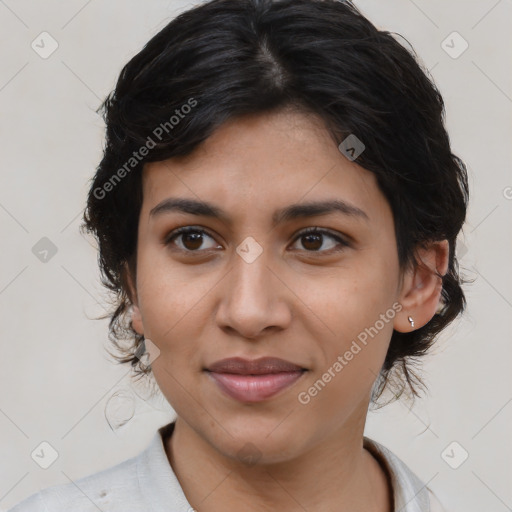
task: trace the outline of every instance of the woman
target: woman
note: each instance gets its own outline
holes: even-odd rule
[[[388,32],[378,30],[348,2],[309,0],[213,0],[181,14],[156,35],[123,69],[116,86],[103,105],[107,129],[104,155],[90,188],[84,227],[98,239],[104,282],[118,297],[109,328],[122,362],[131,364],[138,375],[151,374],[177,415],[175,421],[161,428],[141,455],[71,484],[51,487],[27,499],[12,510],[201,511],[329,511],[402,512],[443,510],[436,498],[410,468],[385,447],[363,435],[367,411],[385,391],[416,393],[421,383],[409,363],[427,352],[443,329],[465,308],[454,245],[466,217],[468,189],[465,165],[452,153],[443,121],[443,99],[412,56]]]

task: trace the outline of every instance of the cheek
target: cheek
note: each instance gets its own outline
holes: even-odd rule
[[[308,306],[336,333],[353,336],[357,333],[357,329],[361,330],[374,324],[377,319],[391,307],[396,297],[395,292],[398,278],[393,265],[389,265],[380,260],[368,258],[368,262],[361,261],[319,279],[315,277],[301,280],[301,295]]]
[[[154,262],[147,266],[141,265],[140,279],[142,284],[139,297],[139,303],[143,320],[145,335],[153,341],[160,350],[158,358],[151,365],[154,378],[160,390],[174,410],[183,417],[187,417],[197,409],[197,398],[193,399],[190,391],[195,388],[202,364],[201,353],[201,342],[205,338],[207,294],[210,286],[201,279],[195,279],[167,265],[160,267]]]
[[[185,327],[189,328],[194,324],[192,320],[197,313],[200,302],[205,293],[200,290],[191,291],[178,280],[166,283],[160,280],[151,287],[148,281],[145,293],[140,295],[140,308],[146,336],[166,344],[170,343],[177,338],[178,333],[184,331]],[[183,293],[184,288],[187,292]]]
[[[325,367],[338,375],[344,374],[345,378],[333,379],[339,382],[348,377],[352,385],[369,386],[377,376],[386,355],[392,333],[397,304],[395,295],[396,283],[398,276],[394,265],[387,264],[385,260],[372,257],[369,252],[366,258],[361,257],[357,263],[322,279],[321,284],[317,279],[303,280],[301,295],[305,298],[305,302],[326,327],[324,335],[316,337],[318,346],[323,354]],[[338,356],[342,356],[343,370],[336,371],[332,367],[337,360]],[[318,371],[323,372],[324,367]]]
[[[154,270],[146,281],[140,303],[145,335],[155,343],[160,351],[158,357],[152,364],[152,371],[159,388],[175,411],[187,410],[195,406],[186,390],[190,389],[196,376],[191,369],[199,370],[201,366],[200,353],[200,342],[204,337],[201,332],[204,321],[198,317],[203,314],[202,308],[204,301],[200,301],[207,292],[200,287],[194,287],[175,274],[162,275]]]
[[[214,308],[222,298],[218,296],[223,277],[227,272],[226,268],[213,261],[204,260],[197,263],[181,263],[172,257],[166,250],[148,243],[139,250],[138,258],[138,298],[146,337],[150,338],[160,349],[158,364],[153,365],[156,379],[163,379],[162,385],[175,389],[175,382],[167,375],[168,371],[181,382],[189,382],[195,378],[194,371],[199,371],[204,363],[204,352],[211,344],[212,336],[218,336],[214,322]]]
[[[153,257],[149,254],[142,255],[138,263],[137,283],[139,304],[145,336],[153,341],[160,349],[160,356],[168,368],[184,367],[183,361],[193,362],[197,356],[201,332],[208,314],[206,310],[208,296],[217,281],[211,272],[198,272],[198,265],[188,270],[175,264],[170,264],[169,259],[157,254]]]
[[[322,358],[307,384],[299,391],[304,393],[297,398],[300,404],[306,404],[311,415],[325,416],[326,407],[330,412],[333,420],[341,421],[367,399],[383,364],[386,355],[393,330],[393,320],[396,313],[392,306],[393,301],[385,286],[382,288],[369,281],[356,280],[350,282],[339,282],[334,285],[326,286],[323,294],[317,294],[317,301],[314,307],[325,324],[329,326],[329,331],[320,336],[315,336],[318,351],[322,353]]]

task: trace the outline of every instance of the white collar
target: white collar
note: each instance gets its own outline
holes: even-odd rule
[[[411,469],[389,449],[377,442],[364,436],[363,441],[363,446],[375,456],[390,477],[393,491],[394,507],[394,512],[430,512],[430,506],[429,491],[427,487]]]
[[[145,501],[150,507],[151,512],[188,512],[192,510],[184,494],[180,484],[168,460],[165,450],[163,438],[171,435],[174,428],[174,421],[158,429],[148,447],[137,457],[137,476],[141,492]],[[430,512],[429,491],[426,486],[395,454],[382,445],[364,436],[363,444],[380,462],[390,476],[393,490],[394,512]]]

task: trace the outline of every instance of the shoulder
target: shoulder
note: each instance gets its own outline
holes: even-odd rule
[[[125,512],[140,510],[137,473],[136,465],[138,457],[134,457],[101,471],[68,483],[55,485],[44,489],[30,496],[7,512],[70,512],[95,512],[102,510]]]
[[[49,512],[49,511],[41,495],[42,495],[44,491],[37,493],[32,495],[16,505],[7,512]]]
[[[430,504],[430,512],[447,512],[445,508],[442,506],[440,502],[435,495],[430,489],[428,489]]]
[[[172,433],[174,422],[159,428],[145,449],[137,455],[116,465],[72,482],[49,487],[27,498],[8,512],[97,512],[101,510],[111,512],[166,512],[170,506],[184,510],[192,510],[175,475],[167,457],[164,445],[164,438]]]

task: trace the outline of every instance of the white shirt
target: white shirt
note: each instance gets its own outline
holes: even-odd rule
[[[109,512],[193,512],[194,510],[188,502],[166,455],[163,438],[171,434],[174,427],[174,422],[159,428],[147,447],[138,455],[109,468],[82,478],[73,483],[60,484],[49,487],[28,497],[8,512],[96,512],[100,511]],[[393,490],[395,512],[445,512],[431,492],[411,470],[396,456],[389,449],[364,436],[364,446],[383,464],[391,478]]]

